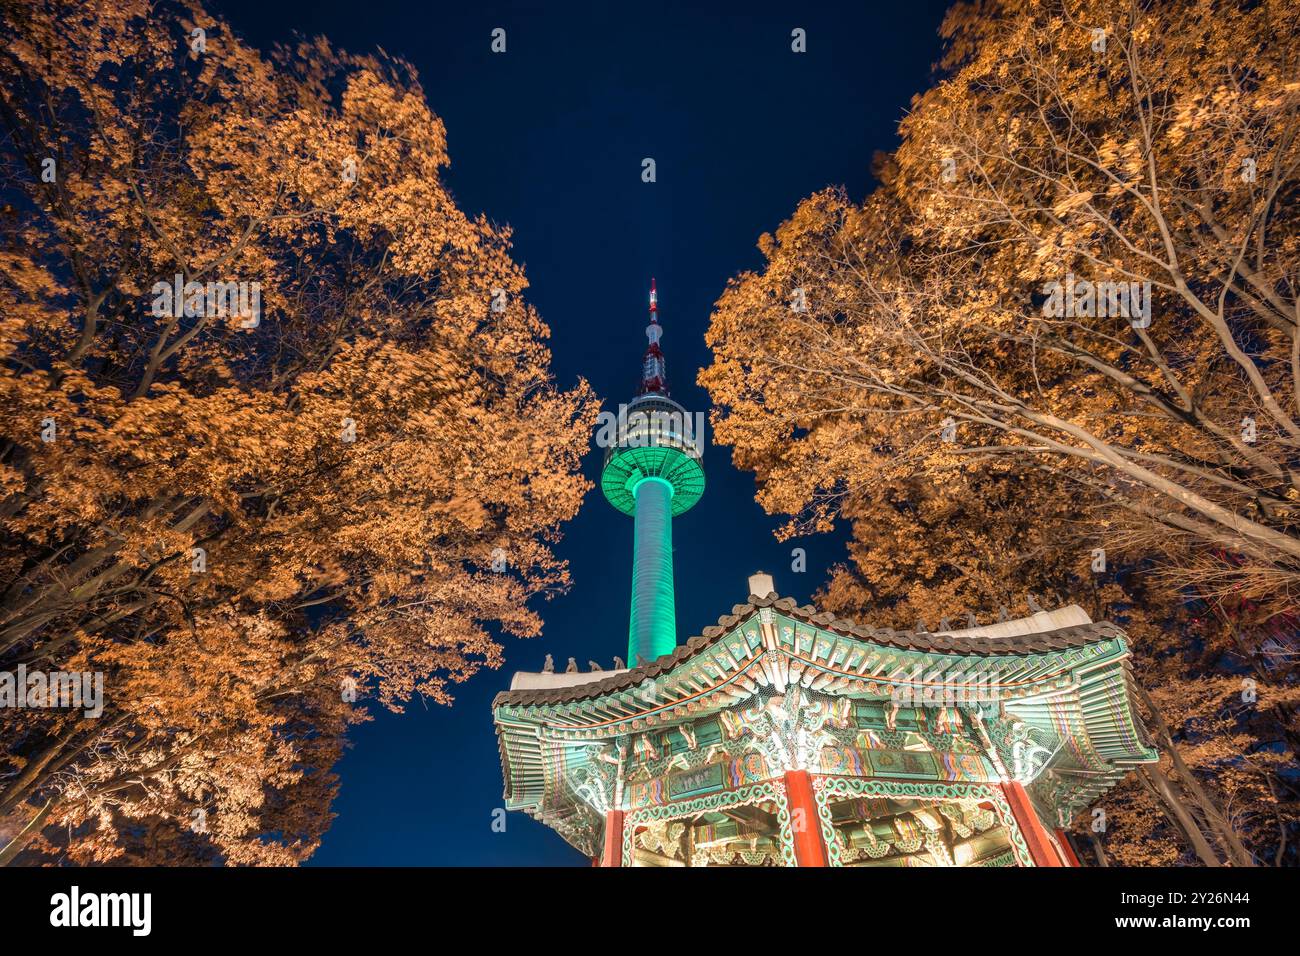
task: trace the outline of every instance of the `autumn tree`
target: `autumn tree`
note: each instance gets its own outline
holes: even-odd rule
[[[547,328],[522,297],[526,277],[511,257],[509,231],[461,212],[446,186],[447,138],[410,65],[382,56],[349,56],[320,39],[259,53],[197,5],[135,2],[95,6],[46,0],[4,5],[0,41],[3,217],[0,221],[0,522],[0,670],[102,674],[103,713],[35,705],[7,711],[0,727],[0,861],[294,863],[312,853],[329,821],[333,764],[367,696],[397,710],[414,694],[449,703],[451,684],[501,662],[500,635],[533,636],[541,624],[528,599],[566,586],[567,572],[548,547],[587,489],[578,467],[596,411],[585,382],[565,392],[550,379]]]
[[[1244,865],[1252,860],[1235,831],[1249,828],[1255,857],[1271,862],[1295,845],[1294,752],[1300,740],[1293,629],[1300,572],[1300,242],[1295,199],[1299,196],[1300,10],[1293,3],[1148,3],[1113,0],[995,0],[955,6],[942,27],[948,45],[938,84],[913,100],[895,153],[876,158],[877,188],[860,204],[836,188],[813,195],[761,246],[765,267],[734,279],[718,303],[709,336],[716,362],[700,377],[718,405],[717,434],[760,479],[760,500],[769,510],[795,515],[789,531],[823,528],[840,516],[855,522],[854,562],[832,580],[827,600],[929,618],[994,607],[1015,592],[1057,590],[1108,616],[1128,619],[1151,692],[1148,707],[1172,704],[1167,724],[1201,771],[1163,764],[1194,808],[1176,827],[1210,834],[1196,855]],[[1097,548],[1122,572],[1097,596],[1089,558]],[[1180,812],[1161,794],[1149,813]],[[1234,825],[1220,806],[1249,807]]]

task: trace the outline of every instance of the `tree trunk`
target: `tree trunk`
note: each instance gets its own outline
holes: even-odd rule
[[[1194,850],[1203,863],[1208,866],[1218,867],[1223,865],[1212,849],[1180,798],[1174,791],[1167,777],[1161,772],[1156,764],[1145,764],[1142,771],[1177,823],[1187,836]]]
[[[1109,862],[1102,842],[1096,832],[1089,829],[1089,839],[1100,867],[1109,867]]]
[[[1182,759],[1169,727],[1161,712],[1144,687],[1135,680],[1134,685],[1166,743],[1176,772],[1207,820],[1211,830],[1225,850],[1228,858],[1234,866],[1256,866],[1255,859],[1242,842],[1231,823],[1219,809],[1217,803],[1204,789]]]
[[[41,831],[44,822],[50,814],[55,804],[55,798],[51,798],[23,829],[0,851],[0,867],[7,866]]]
[[[31,758],[21,772],[0,795],[0,812],[11,809],[40,778],[43,770],[63,752],[65,747],[76,735],[79,727],[79,723],[74,723],[59,737],[43,751]]]

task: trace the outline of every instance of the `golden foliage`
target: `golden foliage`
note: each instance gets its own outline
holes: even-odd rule
[[[526,601],[567,585],[567,572],[547,546],[588,489],[578,469],[597,410],[585,382],[565,392],[551,382],[546,327],[524,300],[525,274],[510,256],[509,231],[462,213],[445,186],[446,134],[406,63],[337,52],[321,39],[263,56],[198,7],[126,1],[82,17],[71,3],[7,5],[0,59],[6,139],[5,205],[0,260],[0,401],[3,417],[0,666],[104,673],[105,710],[96,720],[65,710],[27,709],[5,717],[0,755],[0,822],[9,837],[51,799],[47,828],[25,851],[30,859],[294,863],[311,853],[325,827],[344,730],[365,712],[346,699],[349,685],[395,709],[415,693],[450,703],[450,684],[502,662],[496,634],[536,635],[542,622]],[[193,316],[153,310],[155,283],[260,282],[261,319],[210,306]],[[193,548],[205,549],[206,570],[195,571]],[[203,29],[207,47],[196,52],[190,32]],[[53,182],[41,176],[47,156],[56,160]]]
[[[1300,105],[1293,72],[1300,57],[1300,8],[1294,4],[1122,3],[1105,0],[989,0],[956,5],[944,24],[949,46],[939,82],[911,103],[897,152],[872,163],[881,185],[860,204],[836,188],[810,195],[760,246],[765,265],[732,280],[718,302],[708,336],[716,361],[699,376],[715,402],[715,433],[760,480],[759,501],[771,512],[792,515],[786,534],[826,528],[839,517],[853,522],[852,565],[832,575],[826,603],[898,626],[991,611],[1031,593],[1058,592],[1130,628],[1141,672],[1172,698],[1170,722],[1192,744],[1190,762],[1238,809],[1258,857],[1272,862],[1273,847],[1295,846],[1296,792],[1264,753],[1282,749],[1293,766],[1300,721],[1288,690],[1295,682],[1300,564]],[[1063,301],[1079,282],[1137,284],[1129,314]],[[1220,725],[1210,716],[1245,675],[1259,682],[1259,706]],[[1106,548],[1112,572],[1095,576],[1088,559],[1095,548]],[[1177,693],[1183,682],[1203,680],[1219,694]],[[1280,638],[1291,656],[1271,654],[1265,645]],[[1275,815],[1269,786],[1290,806]],[[1154,842],[1147,863],[1170,858]]]

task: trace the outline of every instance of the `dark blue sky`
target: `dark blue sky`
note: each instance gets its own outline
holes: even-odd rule
[[[913,95],[929,86],[945,2],[745,3],[703,12],[693,4],[568,4],[472,2],[453,10],[436,3],[215,0],[214,5],[246,39],[264,48],[297,32],[324,35],[349,52],[384,49],[415,64],[432,109],[447,123],[451,186],[462,209],[515,227],[515,257],[525,264],[531,284],[528,295],[552,329],[555,375],[566,386],[585,376],[610,407],[630,398],[638,380],[649,278],[657,277],[666,356],[673,396],[692,410],[708,407],[694,376],[710,360],[703,339],[711,309],[730,275],[761,264],[756,239],[788,217],[801,197],[828,185],[844,184],[856,199],[868,191],[871,153],[896,146],[896,125]],[[569,656],[611,664],[626,648],[632,525],[593,489],[557,551],[569,561],[575,583],[568,595],[541,606],[546,626],[541,639],[507,642],[507,665],[460,686],[453,709],[414,701],[401,716],[383,712],[353,733],[354,745],[337,768],[343,780],[335,821],[313,863],[332,865],[590,865],[558,836],[522,814],[510,814],[505,834],[490,828],[503,789],[489,703],[515,670],[539,670],[546,652],[562,667]],[[774,573],[778,591],[805,601],[844,554],[843,533],[806,541],[808,571],[791,573],[791,547],[772,538],[777,523],[753,503],[754,479],[731,468],[728,450],[710,447],[704,456],[709,486],[701,503],[674,524],[679,639],[697,634],[747,595],[746,576],[759,568]],[[498,26],[507,30],[507,53],[490,52],[490,33]],[[806,29],[807,53],[791,52],[791,30]],[[641,161],[656,159],[657,183],[641,182]],[[600,460],[593,451],[585,469],[594,480]]]

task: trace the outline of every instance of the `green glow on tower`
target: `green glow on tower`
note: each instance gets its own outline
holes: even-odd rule
[[[656,296],[652,282],[650,325],[640,393],[618,416],[617,428],[607,438],[601,481],[604,496],[618,510],[634,518],[634,543],[628,653],[628,664],[645,663],[672,652],[677,645],[672,552],[672,518],[690,509],[703,495],[705,481],[701,458],[703,442],[703,416],[696,418],[668,396],[663,358],[658,343],[662,328],[658,325]]]
[[[638,504],[634,516],[634,539],[629,648],[629,653],[647,661],[672,652],[676,642],[671,520],[672,485],[660,478],[643,478],[632,490]]]

